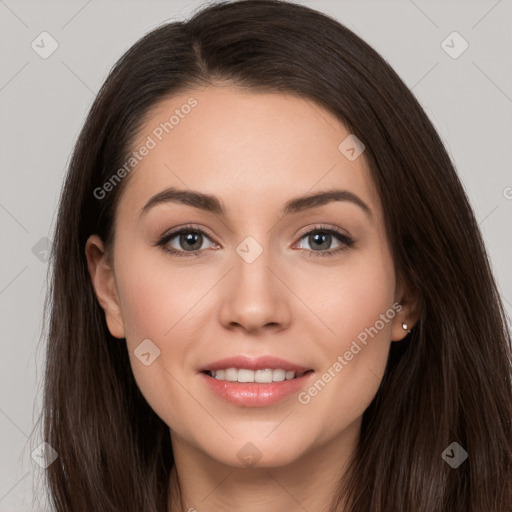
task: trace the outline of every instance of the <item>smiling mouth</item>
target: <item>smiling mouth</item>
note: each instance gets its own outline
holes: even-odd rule
[[[286,380],[293,380],[312,372],[314,370],[309,370],[301,372],[289,371],[280,368],[274,369],[267,368],[265,369],[253,370],[241,368],[225,368],[227,369],[207,370],[201,372],[211,377],[223,381],[245,383],[263,383],[282,382]]]

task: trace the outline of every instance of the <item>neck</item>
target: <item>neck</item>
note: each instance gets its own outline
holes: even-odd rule
[[[306,453],[286,466],[244,468],[229,466],[213,459],[203,452],[193,447],[173,431],[172,440],[175,463],[171,474],[169,512],[212,512],[223,511],[266,512],[314,510],[328,512],[341,512],[341,508],[331,509],[332,501],[356,447],[359,436],[360,422],[356,422],[338,437]]]

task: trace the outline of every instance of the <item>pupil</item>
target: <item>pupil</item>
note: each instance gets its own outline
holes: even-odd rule
[[[331,235],[323,233],[317,233],[315,234],[310,236],[310,238],[315,239],[315,244],[318,240],[321,236],[325,246],[325,242],[326,238],[329,242]],[[329,243],[326,244],[326,246],[321,247],[322,243],[320,240],[320,247],[317,243],[317,247],[326,249],[329,247]]]
[[[180,237],[180,243],[184,243],[184,248],[192,250],[196,250],[200,248],[202,244],[201,236],[203,236],[199,233],[188,233],[184,235],[182,234]],[[199,238],[199,244],[197,241],[198,236]],[[199,245],[196,247],[193,245],[195,244]]]

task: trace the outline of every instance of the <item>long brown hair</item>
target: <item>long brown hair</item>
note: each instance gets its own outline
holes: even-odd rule
[[[352,496],[351,512],[504,512],[512,510],[512,426],[511,341],[506,319],[475,217],[449,156],[428,117],[401,79],[378,53],[338,21],[304,6],[277,0],[246,0],[208,5],[186,22],[170,22],[150,32],[130,48],[113,68],[97,96],[78,139],[62,191],[51,256],[51,284],[44,314],[49,326],[43,406],[44,438],[59,454],[46,471],[49,496],[56,511],[165,511],[170,497],[170,473],[174,463],[168,426],[155,414],[142,395],[132,375],[126,345],[111,337],[88,275],[84,249],[87,238],[96,232],[108,245],[112,239],[116,206],[129,176],[101,200],[93,194],[124,164],[146,113],[159,102],[171,95],[220,81],[255,91],[295,93],[328,109],[364,143],[367,162],[380,195],[397,275],[412,286],[421,303],[421,318],[405,342],[392,343],[385,375],[375,399],[364,413],[360,441],[351,464],[332,503],[332,510],[340,510],[346,497]],[[441,456],[454,441],[468,452],[468,459],[454,470]]]

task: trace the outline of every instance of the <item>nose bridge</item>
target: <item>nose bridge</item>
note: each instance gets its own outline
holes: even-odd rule
[[[239,287],[244,287],[250,290],[261,291],[269,291],[270,284],[269,279],[271,273],[269,270],[273,259],[269,243],[264,241],[260,243],[252,236],[247,236],[236,248],[236,257],[234,258],[235,272]]]
[[[262,235],[257,235],[258,239],[254,236],[247,236],[236,246],[233,258],[233,270],[230,277],[228,288],[223,299],[221,318],[225,325],[236,323],[244,327],[248,330],[253,330],[268,324],[284,324],[288,322],[289,317],[284,288],[274,275],[277,255],[272,254],[269,237]]]
[[[268,238],[263,239],[262,235],[258,236],[258,240],[253,235],[245,237],[236,248],[236,255],[234,258],[234,279],[235,295],[238,294],[238,299],[246,302],[253,301],[255,305],[260,302],[269,304],[272,300],[273,291],[272,274],[269,270],[275,257],[271,254],[271,250]]]

